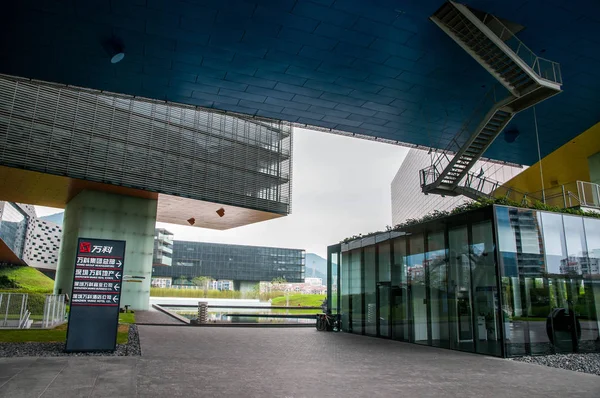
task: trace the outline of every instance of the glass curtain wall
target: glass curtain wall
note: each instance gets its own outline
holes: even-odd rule
[[[495,206],[409,227],[400,232],[386,233],[342,245],[340,275],[341,309],[343,331],[496,356],[536,355],[557,352],[600,352],[600,220],[576,216],[501,206]]]

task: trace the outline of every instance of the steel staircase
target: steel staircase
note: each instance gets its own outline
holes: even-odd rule
[[[422,192],[454,196],[461,194],[457,189],[460,182],[510,121],[515,114],[561,92],[562,79],[559,65],[554,62],[538,57],[529,49],[497,18],[490,14],[472,11],[464,5],[448,0],[430,19],[438,26],[502,84],[494,87],[486,95],[475,111],[466,121],[447,147],[433,161],[431,166],[420,171]]]

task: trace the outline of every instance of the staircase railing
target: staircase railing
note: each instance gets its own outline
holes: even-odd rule
[[[483,19],[482,22],[497,36],[541,78],[557,83],[562,84],[562,76],[559,63],[538,56],[528,47],[508,28],[496,17],[491,14],[486,14]]]
[[[499,198],[503,197],[513,201],[522,203],[527,202],[540,202],[550,206],[561,208],[569,208],[582,206],[600,209],[600,185],[594,183],[582,181],[577,181],[546,189],[534,192],[524,192],[512,187],[506,186],[499,182],[489,178],[469,172],[458,187],[460,193],[461,188],[472,191],[468,192],[462,191],[463,194],[474,194],[469,197],[477,196],[484,198]]]
[[[436,181],[439,177],[444,169],[448,166],[455,154],[459,152],[472,136],[475,131],[493,106],[506,99],[510,94],[501,84],[497,83],[490,89],[486,93],[475,109],[463,123],[457,134],[451,140],[447,147],[437,155],[430,166],[421,170],[421,186],[430,184]]]

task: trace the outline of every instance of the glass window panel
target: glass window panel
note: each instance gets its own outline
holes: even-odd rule
[[[588,254],[588,265],[583,269],[584,277],[584,286],[586,299],[590,304],[590,311],[587,319],[581,321],[582,325],[582,341],[580,344],[580,351],[598,351],[597,346],[588,343],[596,338],[600,342],[599,334],[600,326],[600,284],[598,280],[600,272],[600,219],[584,218],[584,224]]]
[[[466,226],[461,226],[449,229],[448,235],[449,245],[449,282],[448,287],[450,295],[449,308],[449,326],[450,344],[451,348],[471,352],[475,350],[474,345],[472,307],[472,299],[469,254],[468,231]]]
[[[545,328],[545,319],[549,312],[550,285],[545,276],[547,267],[544,256],[544,250],[541,225],[541,215],[534,210],[498,207],[496,211],[498,226],[499,255],[503,306],[501,314],[501,320],[506,340],[506,356],[518,356],[532,353],[545,353],[549,351],[549,341]],[[561,236],[555,236],[551,239],[560,241]]]
[[[563,216],[564,229],[565,233],[568,257],[563,260],[564,271],[563,274],[567,274],[571,276],[577,275],[581,275],[583,271],[583,264],[587,263],[587,252],[586,241],[583,226],[583,217],[567,216]]]
[[[472,224],[471,265],[471,271],[474,299],[476,352],[498,356],[501,355],[501,348],[500,323],[498,307],[498,297],[496,285],[496,273],[494,257],[494,246],[491,220]]]
[[[428,249],[425,263],[428,274],[428,290],[429,296],[427,302],[429,306],[430,316],[430,334],[431,345],[449,348],[448,313],[447,288],[447,252],[445,246],[444,230],[437,232],[427,234]]]
[[[390,241],[381,242],[378,246],[379,250],[378,268],[378,282],[387,282],[391,281],[390,251]]]
[[[331,253],[330,257],[332,270],[331,271],[331,281],[328,280],[328,291],[330,288],[331,292],[330,296],[331,298],[330,309],[333,314],[338,314],[338,309],[339,301],[338,292],[339,286],[337,286],[337,275],[339,271],[338,265],[339,263],[339,257],[338,253]]]
[[[376,286],[376,267],[375,256],[376,246],[372,245],[364,248],[364,263],[363,267],[364,273],[364,285],[365,307],[365,334],[370,335],[376,335],[377,310],[376,303],[377,305]]]
[[[407,264],[406,239],[403,237],[393,240],[393,246],[394,260],[391,272],[392,274],[392,285],[391,289],[392,301],[392,337],[397,340],[405,341],[409,341],[409,327],[410,323],[409,314],[409,300],[407,280]]]
[[[426,292],[424,263],[425,259],[424,246],[424,236],[421,232],[410,237],[409,242],[409,254],[407,258],[407,266],[408,282],[412,304],[412,317],[413,327],[411,339],[413,343],[428,344],[427,321],[427,315]]]
[[[350,289],[351,303],[350,330],[352,333],[361,334],[363,333],[363,302],[361,262],[361,249],[356,249],[351,251],[350,264]]]
[[[390,249],[391,241],[387,240],[378,244],[378,274],[377,295],[378,307],[378,332],[380,337],[391,337],[391,274]]]
[[[593,282],[591,276],[592,269],[597,267],[597,260],[593,261],[589,256],[592,251],[588,249],[587,242],[593,242],[594,233],[593,228],[589,231],[592,239],[587,238],[584,228],[584,217],[563,215],[563,220],[568,255],[563,261],[564,269],[567,280],[568,312],[569,319],[572,323],[572,332],[571,337],[578,350],[589,351],[594,349],[595,341],[598,336],[598,327]],[[591,263],[596,263],[595,267]]]

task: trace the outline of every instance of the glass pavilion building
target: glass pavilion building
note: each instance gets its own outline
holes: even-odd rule
[[[600,316],[600,219],[496,205],[405,227],[401,230],[382,233],[328,247],[328,271],[331,276],[332,267],[338,267],[338,290],[327,289],[332,312],[341,314],[342,331],[464,351],[504,357],[545,354],[556,352],[600,352],[599,322]]]

